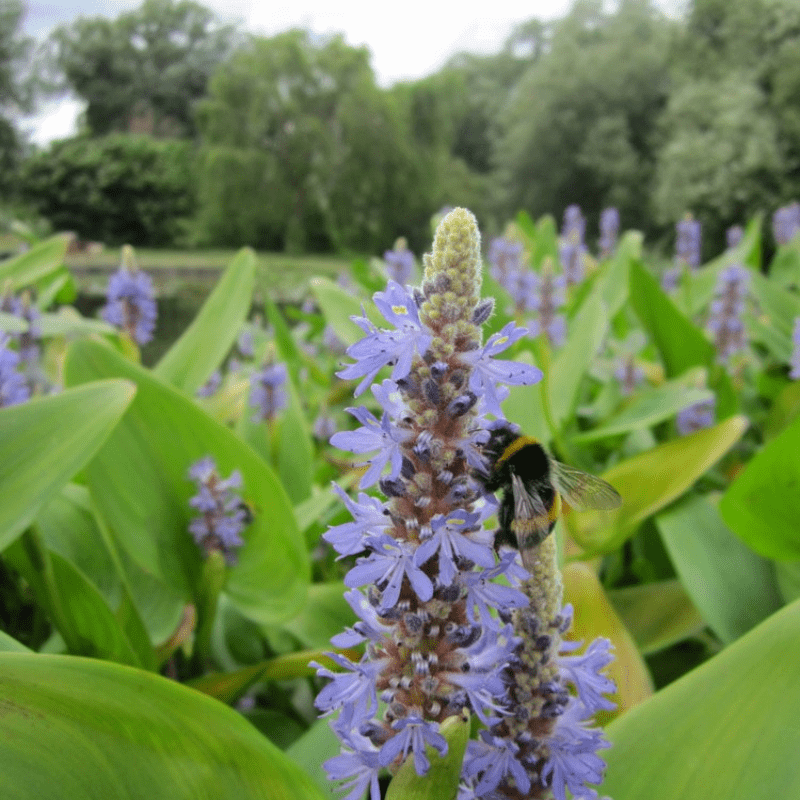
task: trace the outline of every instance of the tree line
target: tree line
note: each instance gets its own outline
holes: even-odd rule
[[[245,34],[191,0],[146,0],[140,8],[113,19],[86,17],[56,30],[36,52],[24,82],[18,66],[26,49],[11,2],[0,19],[0,155],[3,194],[86,238],[151,245],[252,246],[273,250],[381,252],[402,234],[418,252],[425,246],[429,216],[447,204],[473,208],[487,231],[497,230],[521,208],[536,216],[578,203],[594,227],[603,207],[617,206],[624,226],[643,230],[652,241],[670,241],[675,221],[688,211],[703,222],[708,252],[720,249],[726,228],[759,211],[769,213],[800,194],[800,7],[795,0],[693,0],[682,18],[667,18],[651,0],[621,0],[611,12],[598,0],[579,0],[565,17],[554,22],[531,20],[517,27],[498,53],[486,56],[459,54],[433,76],[384,88],[377,85],[367,49],[348,45],[341,36],[320,37],[298,29],[267,38]],[[24,101],[23,84],[52,92],[69,90],[87,103],[78,135],[39,151],[26,147],[16,134],[7,109]]]

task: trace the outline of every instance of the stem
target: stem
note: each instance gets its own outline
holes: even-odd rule
[[[193,659],[200,668],[200,672],[204,672],[210,659],[211,638],[220,594],[224,585],[226,576],[226,566],[223,554],[218,551],[211,551],[204,563],[199,586],[197,600],[197,624],[194,647]]]

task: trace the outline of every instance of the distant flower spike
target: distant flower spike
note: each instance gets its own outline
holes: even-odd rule
[[[132,247],[125,245],[122,251],[122,264],[119,270],[110,276],[107,292],[107,303],[102,310],[101,314],[104,320],[124,330],[133,340],[142,345],[150,341],[153,337],[157,313],[152,280],[149,275],[138,270],[135,265]]]
[[[395,242],[393,249],[385,251],[384,256],[384,261],[390,278],[402,286],[409,283],[413,274],[414,260],[414,256],[407,246],[407,241],[404,237],[400,237]]]

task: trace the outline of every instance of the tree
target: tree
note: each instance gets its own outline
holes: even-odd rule
[[[294,30],[271,38],[255,38],[212,77],[208,98],[198,108],[198,122],[202,137],[200,159],[198,239],[223,244],[246,243],[276,249],[352,249],[367,251],[388,248],[410,220],[419,221],[418,169],[399,110],[388,95],[376,88],[366,49],[349,47],[340,36],[317,40],[307,32]]]
[[[209,76],[230,54],[237,40],[234,28],[221,24],[210,10],[190,0],[146,0],[140,8],[112,20],[102,17],[82,18],[70,25],[58,28],[51,36],[49,59],[62,75],[66,86],[87,102],[86,121],[92,135],[103,135],[113,131],[149,133],[158,136],[194,136],[194,105],[204,96]]]
[[[500,133],[496,153],[499,207],[508,217],[521,207],[536,216],[546,212],[560,213],[570,203],[579,203],[588,215],[598,215],[604,205],[617,204],[626,226],[648,227],[649,188],[654,169],[656,121],[668,97],[667,55],[672,25],[646,0],[623,0],[614,14],[605,13],[600,2],[579,2],[565,19],[555,24],[549,48],[529,66],[511,93],[500,120]]]

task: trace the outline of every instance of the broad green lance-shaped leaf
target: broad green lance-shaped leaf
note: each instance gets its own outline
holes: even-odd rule
[[[259,622],[272,622],[290,615],[303,603],[308,580],[308,566],[304,540],[297,530],[289,500],[275,475],[257,454],[226,428],[206,415],[191,399],[162,383],[146,370],[127,361],[101,342],[77,341],[69,350],[66,367],[67,382],[74,384],[109,376],[124,376],[137,383],[137,396],[124,420],[87,469],[89,486],[98,508],[125,549],[140,566],[189,597],[201,572],[201,555],[186,527],[193,514],[187,502],[197,489],[186,473],[192,463],[210,454],[224,477],[239,468],[243,477],[243,497],[254,508],[254,520],[244,533],[245,545],[239,550],[237,563],[228,570],[225,591],[242,613]]]
[[[68,243],[68,235],[58,234],[32,247],[24,253],[0,263],[0,288],[10,281],[12,292],[29,286],[57,270],[62,266]]]
[[[286,754],[309,774],[328,800],[341,800],[343,794],[335,790],[335,784],[328,779],[323,767],[324,762],[340,753],[341,749],[340,742],[331,728],[328,719],[321,719],[312,725],[310,729],[287,749]]]
[[[628,299],[630,288],[629,272],[631,260],[640,258],[642,249],[643,235],[638,231],[627,231],[621,238],[615,253],[607,265],[603,267],[603,273],[599,279],[597,288],[608,310],[608,317],[612,319],[624,305]]]
[[[744,800],[800,797],[800,772],[797,768],[797,753],[800,746],[797,713],[800,704],[800,601],[778,612],[713,658],[612,723],[606,730],[613,746],[602,753],[609,766],[600,792],[617,800],[707,800],[713,797],[728,800]]]
[[[0,629],[0,652],[8,652],[31,653],[31,650]]]
[[[354,613],[343,596],[346,589],[341,581],[322,584],[315,584],[310,587],[306,604],[302,612],[284,626],[306,647],[330,648],[330,639],[355,622]]]
[[[0,705],[4,712],[0,717],[0,795],[6,800],[29,800],[33,797],[84,800],[91,798],[144,798],[160,800],[317,800],[324,797],[306,774],[232,709],[173,681],[152,674],[114,664],[74,657],[0,653]]]
[[[782,286],[788,286],[800,282],[800,243],[795,237],[790,243],[779,247],[770,265],[769,272],[770,280]]]
[[[720,512],[727,525],[748,545],[763,556],[780,560],[795,560],[800,558],[800,452],[800,419],[797,419],[769,443],[751,460],[729,488],[720,504]]]
[[[705,621],[678,580],[666,580],[608,591],[610,601],[632,635],[643,655],[656,652],[702,631],[705,626]]]
[[[111,433],[133,398],[134,388],[129,382],[114,380],[100,382],[0,410],[0,551],[13,541],[31,522],[42,505],[57,494],[66,482],[89,462]]]
[[[592,552],[606,552],[614,549],[633,533],[641,522],[680,496],[740,439],[749,423],[744,417],[731,417],[715,426],[666,443],[619,463],[606,472],[603,477],[614,486],[623,498],[623,505],[613,518],[606,513],[590,512],[580,515],[576,539],[582,547]]]
[[[563,572],[565,600],[573,605],[574,611],[573,625],[567,635],[570,639],[589,643],[599,636],[608,638],[614,646],[614,659],[604,672],[616,683],[617,690],[613,697],[616,707],[612,712],[604,712],[604,719],[612,718],[626,711],[652,695],[653,685],[646,665],[631,635],[609,601],[596,575],[584,564],[571,563],[565,565]]]
[[[793,562],[775,562],[775,568],[776,578],[780,593],[786,603],[792,602],[800,598],[800,561]]]
[[[82,316],[72,307],[60,307],[56,313],[45,313],[36,321],[43,337],[88,334],[97,333],[105,335],[117,334],[117,328],[99,319],[90,319]]]
[[[364,332],[351,320],[351,316],[364,316],[362,309],[362,301],[367,315],[375,324],[386,324],[374,309],[372,301],[364,302],[343,288],[326,278],[316,277],[309,282],[310,288],[327,322],[342,342],[349,346],[364,337]]]
[[[193,321],[159,362],[154,371],[163,380],[172,384],[188,394],[193,394],[220,364],[238,335],[240,327],[246,318],[251,305],[257,257],[251,248],[243,248],[236,255],[225,271]]]
[[[657,516],[656,522],[673,565],[695,604],[716,634],[726,643],[733,642],[783,605],[777,585],[773,565],[749,549],[729,530],[708,498],[697,496],[677,505]]]
[[[648,428],[658,423],[675,416],[682,409],[699,402],[710,399],[713,395],[709,391],[692,388],[688,388],[685,381],[674,380],[651,390],[646,390],[636,395],[628,405],[598,428],[571,436],[573,442],[587,442],[628,432],[635,429]]]
[[[678,309],[669,297],[662,291],[655,278],[651,276],[639,262],[633,261],[630,267],[630,290],[631,302],[646,331],[661,353],[669,378],[679,375],[691,366],[710,364],[714,356],[714,348],[699,329],[688,320]]]
[[[63,638],[71,653],[109,660],[134,666],[143,666],[121,626],[97,589],[74,565],[54,552],[47,554],[52,577],[50,587],[45,581],[42,568],[23,545],[27,542],[24,536],[21,541],[15,543],[8,549],[6,556],[14,567],[28,582],[39,605],[43,607]]]
[[[587,298],[576,315],[569,323],[569,333],[565,344],[553,360],[552,368],[549,376],[550,399],[554,418],[559,427],[572,416],[577,399],[579,386],[604,339],[608,324],[607,308],[597,292]]]
[[[455,800],[457,794],[462,764],[470,729],[468,720],[457,717],[449,717],[442,723],[439,732],[447,741],[448,751],[443,757],[432,747],[426,747],[426,754],[430,762],[430,768],[424,776],[418,776],[414,764],[413,753],[407,757],[388,787],[385,800]]]

